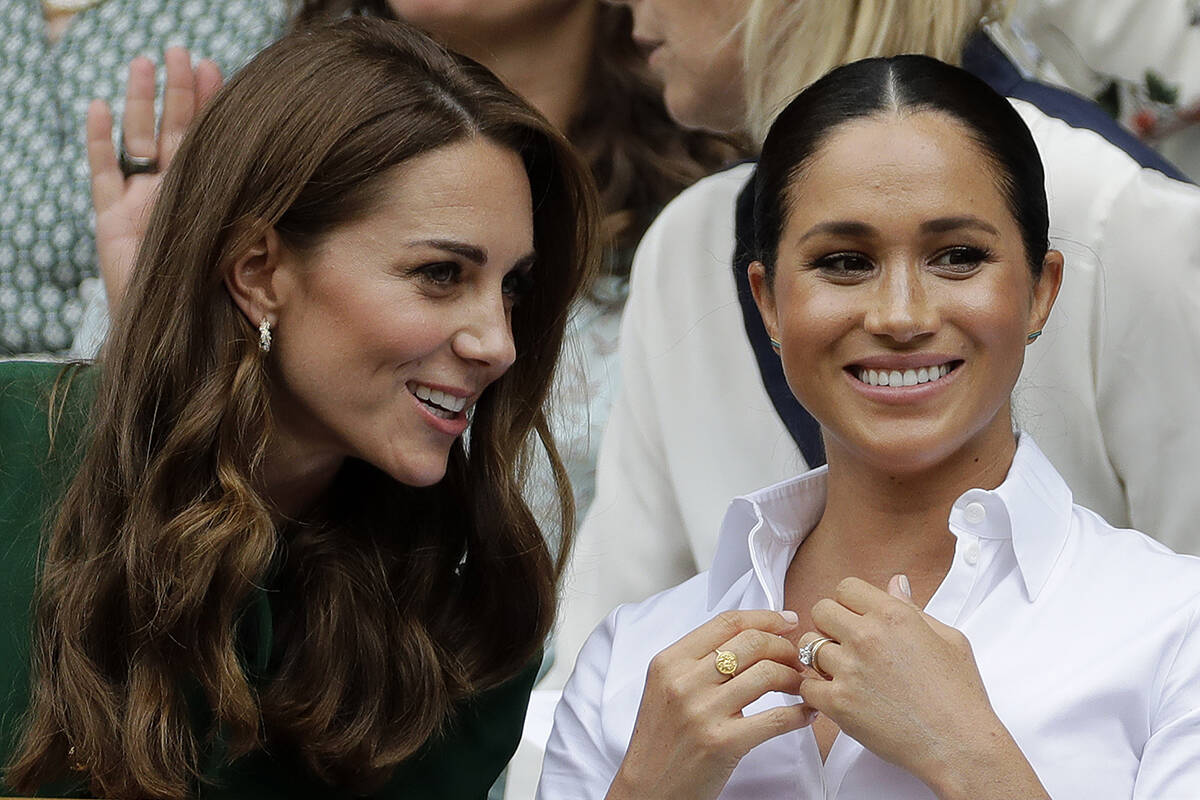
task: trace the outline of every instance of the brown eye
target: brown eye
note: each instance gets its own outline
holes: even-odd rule
[[[864,256],[857,253],[837,253],[821,257],[813,262],[813,267],[830,275],[847,277],[860,276],[872,270],[875,266]]]
[[[955,246],[938,253],[930,262],[931,265],[952,273],[963,274],[972,272],[984,262],[990,260],[992,254],[984,249],[971,246]]]
[[[453,262],[439,262],[420,266],[412,271],[419,279],[428,284],[437,287],[447,287],[457,282],[461,272],[459,265]]]

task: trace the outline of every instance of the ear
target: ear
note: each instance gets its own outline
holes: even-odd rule
[[[753,261],[748,268],[748,276],[752,294],[768,334],[773,339],[778,339],[778,323],[773,288],[768,279],[765,265],[758,261]]]
[[[1064,258],[1062,252],[1055,250],[1049,250],[1043,260],[1042,272],[1035,282],[1033,288],[1033,299],[1031,311],[1031,323],[1030,332],[1044,328],[1052,309],[1063,280]]]
[[[282,299],[288,255],[278,234],[273,228],[269,228],[260,238],[244,251],[242,255],[227,268],[224,279],[227,290],[252,327],[257,327],[265,317],[272,325],[276,323]]]

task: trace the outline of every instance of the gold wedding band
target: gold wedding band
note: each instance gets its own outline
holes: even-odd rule
[[[717,671],[724,676],[731,676],[738,670],[738,658],[734,652],[726,650],[717,650],[715,653],[715,666]]]

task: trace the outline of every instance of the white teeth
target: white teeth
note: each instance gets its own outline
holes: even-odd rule
[[[412,392],[429,406],[434,413],[445,418],[450,418],[462,411],[466,404],[466,398],[459,398],[439,390],[420,384],[416,384]],[[438,411],[444,411],[446,414],[439,414]]]
[[[880,370],[859,368],[857,376],[860,381],[866,384],[874,386],[913,386],[937,380],[952,371],[948,364],[939,365],[905,370]]]

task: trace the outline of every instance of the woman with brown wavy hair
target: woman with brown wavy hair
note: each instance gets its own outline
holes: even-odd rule
[[[357,19],[285,38],[259,55],[200,114],[167,172],[109,341],[97,367],[11,363],[0,366],[0,507],[5,565],[0,683],[0,738],[8,790],[153,798],[276,796],[478,797],[486,791],[515,747],[569,539],[553,554],[522,497],[522,478],[536,436],[554,465],[562,514],[571,521],[571,500],[543,410],[569,309],[593,262],[596,208],[586,170],[550,124],[485,71],[399,24]]]

